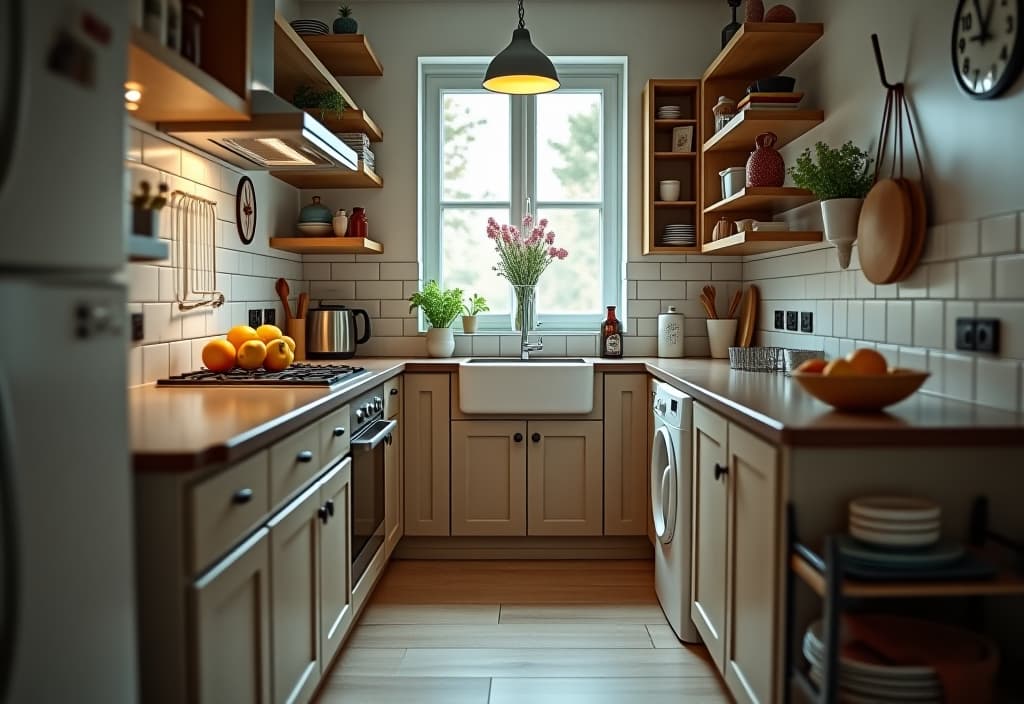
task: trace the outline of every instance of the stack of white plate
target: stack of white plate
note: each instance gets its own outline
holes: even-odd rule
[[[303,235],[316,237],[333,235],[333,227],[332,223],[307,222],[301,222],[297,224],[298,231]]]
[[[940,704],[943,700],[943,691],[935,669],[929,666],[890,666],[861,661],[845,655],[839,659],[839,701],[857,704],[870,702],[874,704],[893,704],[911,701],[915,704]],[[810,666],[809,677],[820,688],[824,682],[825,649],[821,639],[822,623],[818,621],[811,624],[804,637],[802,651]]]
[[[677,105],[666,105],[658,108],[656,115],[658,119],[677,119],[681,118],[681,106]]]
[[[671,224],[665,226],[662,236],[662,240],[665,245],[680,246],[696,246],[696,231],[694,225],[682,224]]]
[[[300,35],[325,35],[329,34],[329,28],[327,24],[319,20],[311,20],[301,19],[290,22],[291,27]]]
[[[941,507],[934,502],[923,498],[878,496],[853,499],[849,505],[849,532],[856,539],[869,544],[889,548],[921,548],[933,545],[938,542],[941,534]]]

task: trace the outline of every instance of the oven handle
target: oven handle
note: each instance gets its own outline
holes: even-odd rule
[[[391,435],[397,425],[397,420],[392,420],[388,421],[377,421],[385,423],[380,431],[372,435],[365,434],[351,438],[351,444],[354,449],[360,452],[368,452],[377,448],[385,439]]]

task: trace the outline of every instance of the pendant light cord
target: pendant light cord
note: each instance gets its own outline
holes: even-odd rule
[[[519,25],[519,29],[525,29],[525,15],[524,4],[523,0],[519,0],[518,5]]]

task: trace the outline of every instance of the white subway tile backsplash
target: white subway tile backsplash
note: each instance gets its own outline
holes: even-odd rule
[[[965,221],[949,224],[946,231],[945,257],[949,259],[959,259],[978,255],[979,250],[979,223],[975,221]]]
[[[587,357],[597,355],[598,340],[598,336],[582,335],[574,335],[566,337],[566,352],[567,356],[582,356]]]
[[[928,296],[928,264],[920,263],[910,276],[897,284],[898,290],[898,296],[901,298],[923,298]]]
[[[1002,299],[1024,299],[1024,253],[1019,255],[1003,256],[995,258],[995,297]]]
[[[371,321],[371,326],[372,334],[376,336],[389,337],[400,337],[404,335],[404,330],[403,319],[391,318],[376,318]]]
[[[407,300],[415,293],[419,291],[421,287],[421,282],[414,280],[410,280],[408,281],[404,281],[402,287],[402,295],[399,297]]]
[[[660,300],[632,300],[627,302],[627,312],[629,316],[636,317],[654,317],[664,311]]]
[[[403,334],[406,336],[415,336],[420,334],[420,323],[418,318],[407,318],[403,320]]]
[[[913,302],[913,344],[918,347],[935,348],[942,348],[944,344],[943,331],[944,326],[943,305],[941,301],[920,300]]]
[[[1020,406],[1020,383],[1019,379],[1020,371],[1020,365],[1016,361],[980,358],[976,359],[976,402],[1009,411],[1017,411]]]
[[[913,303],[909,301],[890,301],[886,302],[886,341],[892,344],[904,345],[911,344],[913,333]]]
[[[657,357],[657,337],[636,337],[624,340],[623,354],[627,357]],[[684,338],[684,347],[689,347],[690,341]],[[695,347],[700,347],[700,342],[694,342]],[[695,338],[695,340],[699,340],[704,339],[706,344],[706,338]]]
[[[310,298],[316,300],[322,299],[327,300],[340,300],[351,299],[355,297],[355,283],[350,281],[312,281],[310,284]]]
[[[331,264],[324,262],[308,262],[303,265],[303,278],[309,281],[325,281],[331,279]]]
[[[943,394],[952,398],[963,401],[972,401],[974,397],[974,358],[963,355],[945,353],[943,357]]]
[[[142,347],[142,383],[152,383],[161,378],[166,378],[169,374],[169,346],[166,344],[156,344]]]
[[[841,283],[841,272],[831,272],[824,274],[824,280],[825,288],[823,297],[829,299],[834,299],[840,297]]]
[[[656,318],[641,318],[637,320],[636,330],[636,334],[640,336],[657,336],[658,332],[658,322]]]
[[[128,349],[127,372],[127,386],[134,386],[142,384],[143,373],[142,372],[142,359],[143,347],[138,346],[134,346]]]
[[[812,301],[824,298],[825,294],[824,278],[824,274],[810,274],[805,276],[805,298]]]
[[[1024,302],[979,303],[977,307],[977,316],[985,318],[996,318],[1000,320],[1000,349],[999,353],[1001,357],[1024,360]]]
[[[169,343],[168,348],[168,374],[175,375],[191,371],[200,365],[193,366],[192,361],[192,345],[190,340],[184,340]]]
[[[331,279],[338,281],[360,281],[364,280],[377,281],[380,279],[380,265],[376,263],[335,263],[331,265]]]
[[[873,300],[869,300],[864,303],[863,322],[863,334],[867,339],[878,342],[884,342],[886,339],[886,302]]]
[[[388,299],[399,300],[403,298],[403,286],[401,281],[356,281],[356,297],[362,299]]]
[[[838,337],[843,337],[847,336],[848,330],[848,302],[845,300],[837,300],[833,302],[833,334]]]
[[[473,336],[473,356],[496,356],[500,354],[499,344],[500,340],[497,336],[483,335]]]
[[[717,263],[713,262],[711,265],[711,279],[718,281],[722,280],[737,281],[742,280],[742,263],[738,262],[722,263]]]
[[[816,305],[813,329],[815,333],[819,335],[830,336],[833,334],[833,301],[827,300],[819,300]]]
[[[929,265],[928,274],[929,298],[957,298],[957,274],[955,262],[944,262]]]
[[[129,280],[129,288],[128,295],[130,300],[140,302],[155,302],[159,300],[159,267],[139,264],[130,264],[128,268]]]
[[[861,338],[864,334],[864,302],[853,300],[848,302],[847,321],[847,337],[854,338]]]
[[[632,281],[645,280],[661,280],[661,265],[657,263],[628,262],[626,266],[626,271],[627,279]]]
[[[981,222],[981,254],[992,254],[1014,252],[1017,248],[1018,223],[1019,217],[1016,212],[1011,214],[988,218]]]
[[[637,298],[642,299],[681,299],[685,297],[686,284],[681,281],[637,281]]]
[[[868,280],[861,270],[854,272],[855,286],[855,294],[857,298],[865,299],[874,298],[876,297],[875,285]]]
[[[958,297],[965,299],[992,298],[992,274],[993,270],[991,258],[975,258],[957,261],[957,267]]]
[[[152,135],[143,134],[142,143],[142,159],[143,163],[168,174],[180,175],[181,169],[181,149],[178,147]]]
[[[681,264],[669,263],[661,264],[661,279],[667,281],[698,280],[698,279],[711,280],[711,263],[687,263]],[[643,298],[648,297],[641,294],[639,297]]]
[[[409,311],[410,305],[407,300],[384,300],[380,302],[381,316],[387,318],[412,318],[416,316],[416,311]]]
[[[419,275],[419,267],[416,262],[400,263],[380,263],[380,280],[405,280],[416,279]]]
[[[567,339],[565,336],[553,335],[543,335],[543,350],[533,354],[542,357],[565,357],[567,354]]]

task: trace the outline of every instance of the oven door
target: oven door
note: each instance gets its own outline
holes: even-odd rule
[[[351,520],[353,567],[353,586],[359,582],[377,551],[384,541],[385,488],[384,479],[384,444],[391,441],[397,421],[376,420],[365,427],[351,440],[352,462],[352,507]]]

